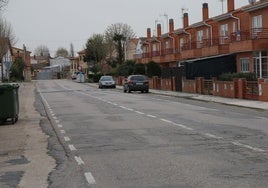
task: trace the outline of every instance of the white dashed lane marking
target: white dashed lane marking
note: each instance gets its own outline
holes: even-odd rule
[[[237,146],[243,147],[257,152],[265,152],[265,150],[255,147],[254,147],[247,145],[237,142],[233,142],[231,143]]]
[[[181,124],[175,123],[173,122],[172,124],[181,128],[188,130],[193,131],[194,129]]]
[[[172,121],[165,119],[161,118],[160,120],[164,122],[174,124]]]
[[[139,114],[144,115],[145,113],[138,111],[134,111]]]
[[[77,149],[73,146],[75,145],[68,145],[70,150],[72,151],[76,151]]]
[[[205,133],[206,136],[209,137],[217,139],[222,139],[222,137],[219,137],[215,135],[209,133]]]
[[[60,128],[62,128],[64,126],[60,124],[56,125]]]
[[[83,160],[82,161],[81,157],[77,156],[75,156],[75,160],[77,161],[78,165],[84,165],[85,164]]]
[[[85,173],[85,176],[87,181],[90,185],[95,184],[96,184],[96,182],[94,178],[90,172],[86,172],[88,173]]]
[[[157,117],[153,115],[147,114],[147,117],[156,118],[157,118]]]
[[[64,140],[67,142],[71,141],[69,137],[64,137]]]
[[[39,90],[39,88],[37,88],[40,94],[42,99],[46,105],[50,113],[54,120],[55,119],[56,119],[55,123],[59,123],[59,119],[58,121],[56,117],[54,117],[55,115],[53,112],[53,111],[50,107],[48,103],[45,99],[42,94]],[[84,173],[86,180],[90,186],[91,185],[96,184],[96,182],[93,176],[90,172],[85,172],[87,173]],[[78,165],[83,165],[85,164],[83,160],[79,156],[75,156],[75,160],[76,160]],[[69,146],[68,144],[69,149],[72,151],[78,150],[74,147],[75,146],[70,144]],[[67,142],[71,141],[70,140],[70,138],[66,136],[64,136],[64,140]],[[58,124],[56,125],[60,128],[64,127],[61,124]],[[65,134],[65,130],[61,130],[59,131],[63,134]],[[114,105],[118,105],[116,104],[114,103]]]
[[[161,118],[159,118],[159,120],[179,127],[190,131],[194,131],[194,129],[184,125],[176,123],[167,119]],[[248,145],[242,144],[238,142],[233,142],[231,143],[237,146],[242,147],[258,152],[265,152],[265,150],[255,147],[250,146]],[[142,115],[146,115],[148,117],[152,118],[156,118],[158,117],[150,114],[146,114],[140,111],[136,111],[133,109],[120,105],[118,106],[121,108],[127,110],[136,112],[138,114]],[[213,134],[209,133],[199,133],[206,136],[210,138],[217,139],[223,139],[223,137],[217,136]],[[108,101],[105,102],[108,102],[110,104],[117,105],[119,105]],[[102,101],[104,101],[103,99]]]

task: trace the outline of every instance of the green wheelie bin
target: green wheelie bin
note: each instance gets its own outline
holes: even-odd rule
[[[19,85],[15,83],[11,83],[13,84],[0,84],[0,123],[3,122],[5,122],[10,119],[13,125],[16,121],[17,123],[19,112],[19,100],[18,91]]]

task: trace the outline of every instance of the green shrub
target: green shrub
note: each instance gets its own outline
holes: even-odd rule
[[[95,74],[94,74],[92,78],[93,82],[98,82],[101,76],[103,76],[103,74],[101,73],[97,73]]]
[[[154,76],[156,76],[160,77],[161,75],[161,68],[159,64],[153,61],[150,61],[147,65],[147,74],[149,78],[150,76],[150,78]]]

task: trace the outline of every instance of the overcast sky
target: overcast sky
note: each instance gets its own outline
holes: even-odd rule
[[[13,31],[17,39],[16,47],[21,48],[25,44],[28,50],[33,52],[36,47],[40,45],[44,45],[48,47],[52,56],[54,56],[56,50],[60,47],[64,47],[69,51],[72,42],[76,52],[83,49],[88,38],[94,34],[103,34],[107,27],[116,23],[122,23],[130,25],[137,37],[145,37],[147,28],[151,28],[152,32],[154,32],[156,19],[163,24],[164,34],[167,30],[166,23],[166,17],[174,19],[174,23],[175,29],[182,27],[182,8],[186,9],[189,15],[190,24],[198,22],[202,20],[202,4],[206,1],[209,5],[209,13],[210,17],[216,16],[222,13],[222,5],[221,0],[9,0],[9,4],[3,14],[6,20],[12,25]],[[238,8],[248,4],[248,0],[235,0],[235,7]],[[226,12],[226,8],[227,0],[224,0],[224,6],[223,11]],[[165,14],[168,16],[163,16]]]

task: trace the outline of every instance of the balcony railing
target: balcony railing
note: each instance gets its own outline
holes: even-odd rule
[[[251,40],[264,39],[268,39],[268,28],[252,28],[252,29],[244,31],[237,32],[231,33],[230,38],[232,43],[233,42],[238,41]]]
[[[174,49],[172,48],[167,48],[169,49],[165,49],[162,51],[162,55],[165,55],[174,54]]]
[[[142,58],[149,58],[158,56],[162,55],[166,55],[181,52],[179,51],[191,50],[208,47],[222,45],[230,44],[230,43],[248,40],[268,39],[268,28],[251,28],[253,29],[236,32],[234,32],[227,36],[220,36],[215,38],[209,39],[204,39],[201,41],[194,41],[181,44],[181,46],[179,50],[175,50],[175,52],[173,48],[163,49],[160,54],[160,51],[153,51],[150,53],[144,53],[142,54]]]
[[[152,51],[152,57],[160,56],[160,51]]]

